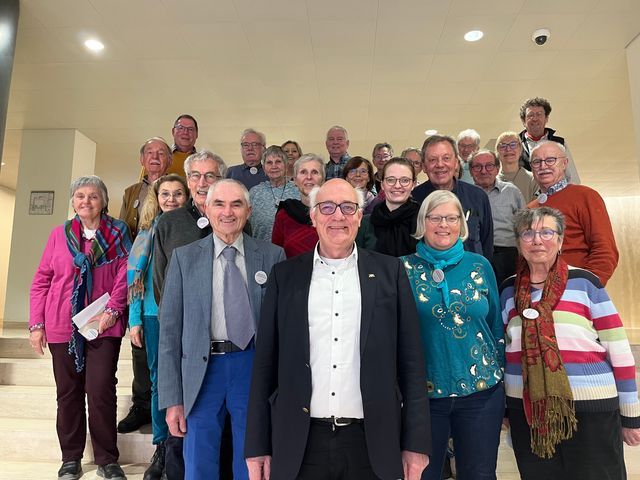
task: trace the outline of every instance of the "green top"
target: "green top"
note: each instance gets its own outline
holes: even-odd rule
[[[425,363],[427,375],[427,390],[430,398],[438,398],[469,395],[496,385],[503,378],[504,360],[504,328],[501,317],[498,292],[495,275],[490,264],[483,256],[470,252],[466,252],[458,264],[445,267],[444,271],[449,288],[450,306],[446,307],[442,294],[432,276],[433,269],[431,264],[416,254],[401,257],[409,278],[416,302],[421,324],[421,332],[425,353]]]

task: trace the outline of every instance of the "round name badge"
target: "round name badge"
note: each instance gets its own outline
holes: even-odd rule
[[[437,283],[441,283],[444,279],[445,277],[444,273],[442,269],[434,269],[431,275],[433,280],[433,281]]]
[[[200,217],[197,221],[197,226],[201,229],[203,229],[209,226],[209,222],[207,218],[205,217]]]
[[[254,175],[258,173],[258,169],[255,167],[251,167],[249,170],[252,175]]]
[[[532,308],[525,308],[522,313],[524,317],[531,320],[535,319],[539,317],[539,312],[536,310]]]
[[[137,209],[140,203],[139,199],[136,199],[133,204],[133,208],[136,209]]]
[[[257,271],[254,277],[257,284],[262,285],[266,283],[267,279],[267,274],[263,271]]]
[[[539,195],[537,199],[540,204],[545,204],[548,199],[548,195],[544,193],[543,193]]]

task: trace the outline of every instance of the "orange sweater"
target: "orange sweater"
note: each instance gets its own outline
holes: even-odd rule
[[[617,265],[619,256],[609,216],[603,199],[596,191],[583,185],[569,184],[566,188],[548,197],[544,205],[560,210],[565,218],[565,233],[562,248],[562,257],[570,265],[588,270],[597,275],[604,286],[613,273]],[[536,199],[528,204],[528,208],[537,208],[542,206]]]

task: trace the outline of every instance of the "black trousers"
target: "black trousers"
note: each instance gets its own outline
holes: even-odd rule
[[[517,266],[518,252],[516,247],[506,247],[494,246],[492,264],[496,277],[498,287],[500,287],[501,283],[507,278],[515,274],[516,266]]]
[[[542,459],[530,451],[530,431],[524,415],[524,410],[512,408],[508,411],[515,456],[522,480],[623,480],[627,478],[624,462],[620,415],[618,411],[610,412],[576,412],[578,426],[571,439],[562,442],[556,446],[556,454],[550,459]]]
[[[131,343],[132,351],[132,364],[133,370],[132,393],[132,400],[133,404],[143,409],[150,411],[151,405],[151,384],[150,373],[148,365],[146,349],[137,347]]]
[[[323,423],[316,423],[312,419],[305,452],[297,479],[302,480],[376,480],[380,479],[374,473],[370,464],[364,431],[364,424],[358,423],[333,429],[331,424]]]

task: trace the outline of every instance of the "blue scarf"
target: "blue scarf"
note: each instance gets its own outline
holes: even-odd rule
[[[71,314],[75,315],[86,307],[92,300],[92,269],[107,264],[117,259],[128,255],[131,246],[131,242],[126,224],[103,213],[95,237],[91,240],[91,248],[87,255],[83,251],[82,243],[85,241],[82,236],[83,227],[77,214],[73,219],[66,221],[64,226],[68,249],[72,256],[75,269],[74,275],[73,290],[71,298],[72,309]],[[81,372],[84,367],[84,337],[80,334],[76,325],[72,322],[73,333],[69,345],[69,354],[73,355],[77,372]]]
[[[137,299],[144,299],[144,278],[149,267],[153,252],[154,239],[157,223],[160,217],[159,214],[154,220],[150,228],[146,230],[140,230],[137,235],[129,254],[127,268],[128,302],[130,304]]]
[[[438,250],[428,246],[422,239],[417,245],[417,255],[425,260],[431,265],[433,270],[440,269],[444,272],[446,267],[458,264],[464,255],[464,249],[462,240],[459,237],[455,244],[447,250]],[[450,304],[448,282],[447,284],[446,273],[443,280],[436,287],[442,291],[443,299],[445,304],[448,308]]]

